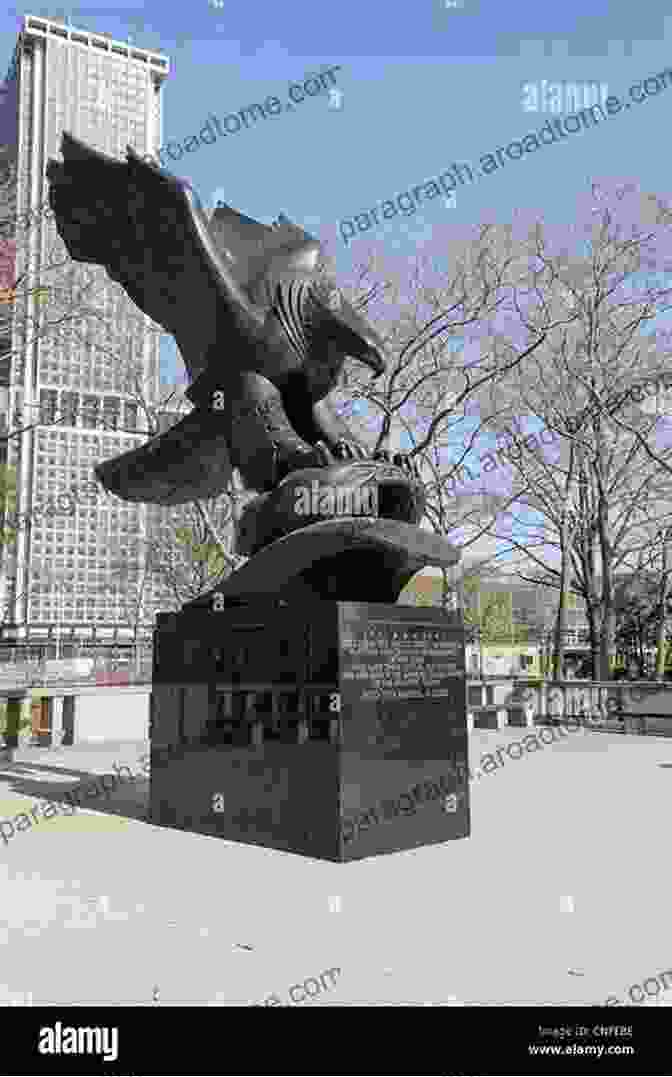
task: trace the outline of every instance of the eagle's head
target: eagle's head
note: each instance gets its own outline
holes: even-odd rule
[[[323,279],[311,284],[310,291],[311,304],[310,317],[311,328],[314,334],[323,340],[327,338],[341,355],[352,358],[369,366],[377,377],[385,372],[389,355],[382,339],[365,318],[360,315],[333,282]]]

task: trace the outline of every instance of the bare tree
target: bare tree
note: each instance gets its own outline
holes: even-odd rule
[[[450,273],[433,265],[420,255],[403,285],[393,276],[370,264],[361,267],[350,289],[354,305],[364,305],[383,328],[387,344],[394,357],[386,375],[374,381],[356,365],[346,365],[342,388],[341,411],[376,452],[383,449],[408,452],[420,469],[427,495],[427,519],[435,533],[458,539],[462,548],[479,550],[488,536],[487,524],[509,503],[470,472],[472,456],[480,435],[492,428],[492,414],[487,393],[489,385],[506,377],[539,348],[554,325],[540,302],[521,317],[517,288],[519,254],[506,237],[491,226],[482,227],[475,238],[471,233],[449,251]],[[444,573],[443,606],[451,604],[455,585],[450,573]]]
[[[153,555],[151,562],[151,571],[164,585],[172,597],[176,609],[214,588],[246,560],[231,552],[239,507],[246,495],[234,481],[231,494],[207,501],[194,502],[175,511],[160,534],[155,534],[152,539]]]
[[[520,498],[522,513],[507,513],[505,534],[500,520],[491,533],[509,542],[507,553],[519,550],[527,566],[521,577],[533,566],[560,591],[555,654],[561,656],[566,591],[569,587],[586,599],[596,672],[607,679],[613,654],[615,622],[614,575],[632,565],[633,559],[650,545],[652,534],[670,522],[672,489],[671,450],[652,449],[658,417],[643,413],[634,390],[663,376],[670,352],[656,335],[643,336],[643,330],[670,305],[672,289],[641,281],[641,265],[661,264],[672,216],[658,208],[655,223],[646,218],[639,198],[636,207],[642,217],[626,230],[617,216],[625,217],[622,191],[612,204],[599,209],[599,220],[594,217],[588,251],[555,254],[540,224],[528,239],[529,286],[544,295],[544,305],[556,315],[565,307],[565,325],[556,328],[537,352],[508,378],[492,384],[499,426],[517,430],[521,414],[534,417],[561,440],[557,459],[550,461],[524,449],[516,465],[527,481],[530,492]],[[524,540],[514,536],[524,517],[527,534]],[[506,423],[501,422],[507,395],[510,409]],[[538,522],[529,527],[532,512]]]

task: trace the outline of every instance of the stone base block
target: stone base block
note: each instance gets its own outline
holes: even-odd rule
[[[463,627],[447,623],[443,612],[372,603],[311,602],[300,607],[268,601],[217,612],[196,609],[159,617],[155,638],[151,736],[150,818],[153,823],[340,862],[466,837],[470,830]]]

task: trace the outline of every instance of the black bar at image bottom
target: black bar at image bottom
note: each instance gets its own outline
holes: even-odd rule
[[[377,1004],[375,1000],[341,1003],[328,996],[269,1006],[262,999],[196,1000],[186,1005],[148,992],[148,1002],[116,1006],[54,1005],[12,1008],[0,1072],[9,1075],[73,1074],[144,1075],[237,1073],[259,1075],[347,1073],[461,1075],[583,1074],[590,1073],[668,1075],[666,1023],[659,1007],[623,1005],[513,1007],[411,999],[391,1005]],[[294,1018],[291,1011],[309,1007],[314,1011],[309,1032],[304,1017]],[[328,1068],[316,1056],[317,1044],[328,1042]],[[347,967],[340,970],[340,989],[346,988]],[[232,1010],[230,1023],[219,1011]]]

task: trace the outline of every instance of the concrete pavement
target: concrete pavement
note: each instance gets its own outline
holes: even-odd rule
[[[472,838],[342,865],[152,826],[144,820],[148,781],[124,782],[113,793],[70,816],[59,813],[0,843],[0,941],[3,971],[0,1004],[19,1003],[32,995],[32,1003],[250,1005],[276,996],[283,1005],[423,1004],[598,1004],[611,996],[626,999],[629,987],[672,967],[672,938],[668,927],[672,866],[669,855],[672,747],[669,740],[582,731],[516,759],[504,755],[504,765],[472,782]],[[127,743],[24,750],[0,770],[0,820],[11,817],[123,762],[139,775],[147,743]],[[476,771],[481,754],[522,738],[528,730],[478,731],[470,736],[471,766]],[[333,968],[341,971],[315,995],[302,987]],[[672,990],[661,991],[650,1004],[671,1004]]]

